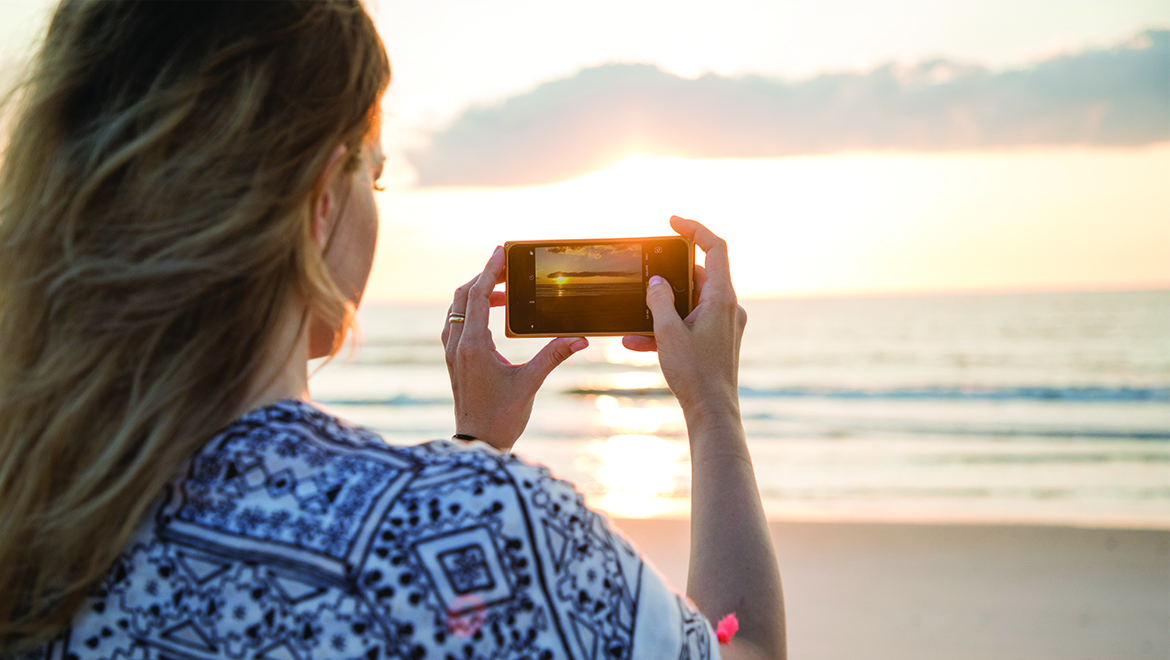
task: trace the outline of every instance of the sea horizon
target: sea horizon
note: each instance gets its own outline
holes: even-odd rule
[[[1128,291],[746,299],[749,321],[741,353],[741,410],[766,511],[772,520],[1069,525],[1087,527],[1170,529],[1170,289]],[[531,422],[513,451],[574,483],[594,506],[615,517],[685,518],[689,513],[689,458],[681,412],[663,381],[654,355],[627,352],[615,338],[592,338],[590,347],[553,372],[538,396]],[[452,403],[439,336],[446,304],[373,304],[360,311],[361,342],[350,357],[346,349],[310,381],[313,398],[337,414],[379,432],[392,444],[412,444],[452,434]],[[533,355],[544,340],[506,340],[499,308],[490,321],[500,352],[515,362]]]

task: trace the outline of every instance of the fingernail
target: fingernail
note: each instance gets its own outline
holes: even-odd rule
[[[579,338],[570,345],[570,349],[574,352],[580,351],[588,346],[587,340],[583,338]]]
[[[493,253],[493,257],[498,255],[502,253],[503,249],[502,246],[496,246],[494,251]]]
[[[664,278],[658,275],[653,275],[649,280],[647,285],[651,287],[656,286],[665,282]]]

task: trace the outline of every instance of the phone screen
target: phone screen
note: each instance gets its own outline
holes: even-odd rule
[[[680,313],[684,315],[690,310],[693,247],[681,237],[584,241],[508,243],[508,331],[511,336],[538,335],[641,334],[653,332],[653,320],[645,301],[647,280],[655,273],[664,277],[675,287],[676,305],[681,302]]]

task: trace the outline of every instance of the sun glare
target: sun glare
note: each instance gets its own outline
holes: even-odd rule
[[[622,344],[620,338],[604,338],[604,346],[602,350],[604,361],[613,364],[641,367],[653,366],[658,364],[658,357],[656,352],[639,352],[626,349]]]
[[[1165,173],[1170,162],[1170,142],[1136,149],[1055,149],[933,154],[855,154],[751,160],[695,160],[630,156],[610,168],[555,185],[491,190],[451,189],[407,191],[379,202],[397,240],[379,242],[369,299],[444,299],[475,270],[469,266],[444,278],[419,277],[435,263],[479,263],[503,240],[662,235],[671,232],[666,222],[672,213],[701,220],[728,241],[736,290],[743,297],[837,293],[1064,289],[1167,285],[1166,264],[1170,255],[1170,195],[1166,194]],[[618,345],[606,348],[607,361],[640,365],[642,361]]]
[[[618,516],[640,518],[676,512],[686,503],[682,497],[689,468],[688,451],[684,442],[667,440],[653,435],[630,435],[613,436],[590,442],[588,457],[582,457],[582,463],[588,463],[601,491],[592,501],[596,505]]]
[[[653,400],[632,399],[627,397],[618,398],[607,395],[600,395],[594,403],[598,411],[598,423],[612,433],[627,434],[655,434],[668,427],[672,430],[681,429],[684,423],[681,412],[677,406],[669,405]]]

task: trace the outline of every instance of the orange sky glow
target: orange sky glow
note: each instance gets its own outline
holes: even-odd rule
[[[924,154],[866,153],[793,158],[740,160],[628,159],[608,169],[559,184],[533,187],[402,189],[379,193],[383,225],[367,300],[438,303],[481,268],[494,246],[508,240],[654,235],[666,234],[671,213],[699,219],[729,241],[735,286],[742,297],[1170,288],[1170,143],[1139,148],[1102,149],[1070,148]]]

